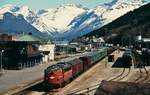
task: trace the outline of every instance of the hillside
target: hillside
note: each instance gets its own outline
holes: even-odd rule
[[[94,35],[101,36],[105,36],[105,39],[109,40],[107,41],[119,42],[121,41],[121,37],[126,38],[132,38],[137,35],[142,34],[142,37],[150,37],[150,11],[149,13],[150,7],[150,3],[147,4],[139,8],[134,10],[135,11],[131,11],[124,15],[120,17],[114,21],[88,34],[85,36],[96,36]]]

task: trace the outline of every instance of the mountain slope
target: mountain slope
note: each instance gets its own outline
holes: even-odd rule
[[[5,33],[14,34],[27,33],[31,33],[36,36],[43,37],[48,37],[48,34],[44,33],[43,33],[39,31],[25,20],[23,16],[21,15],[16,16],[11,13],[7,12],[8,13],[5,13],[2,20],[0,20],[0,33]]]
[[[121,16],[130,11],[132,11],[137,8],[138,8],[143,5],[147,3],[144,2],[144,0],[113,0],[112,2],[102,5],[96,7],[96,8],[89,10],[88,10],[75,18],[69,25],[69,26],[71,30],[67,31],[67,33],[63,34],[63,38],[67,37],[67,40],[70,40],[76,38],[76,37],[84,35],[105,25],[111,22]],[[89,15],[88,13],[89,13],[94,16],[87,16]]]
[[[148,4],[147,4],[133,11],[131,11],[124,15],[120,17],[114,21],[103,27],[88,34],[85,36],[91,36],[95,35],[104,36],[107,38],[109,38],[108,40],[112,42],[119,43],[121,43],[121,38],[127,39],[126,40],[130,38],[134,39],[135,36],[141,34],[142,34],[143,37],[148,37],[149,39],[150,35],[150,13],[149,11],[150,7],[150,3]],[[114,35],[116,35],[116,37],[111,37]]]
[[[64,39],[69,40],[70,40],[79,36],[81,36],[87,33],[89,33],[89,31],[93,31],[92,30],[97,28],[95,27],[101,27],[98,25],[101,25],[101,18],[98,17],[100,16],[98,16],[92,11],[89,11],[85,12],[80,15],[73,20],[72,21],[69,25],[68,27],[71,29],[63,34]]]
[[[43,32],[47,32],[48,35],[52,36],[51,33],[52,31],[56,32],[56,30],[54,28],[50,27],[49,27],[42,22],[35,12],[30,9],[26,6],[21,6],[21,7],[10,5],[8,5],[10,4],[6,5],[0,8],[0,15],[1,19],[3,19],[3,15],[8,12],[14,15],[15,16],[22,15],[25,20],[40,31]]]

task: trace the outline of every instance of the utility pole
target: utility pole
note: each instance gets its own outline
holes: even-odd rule
[[[123,37],[121,37],[121,42],[123,48]]]
[[[3,69],[3,63],[2,65],[3,59],[2,61],[3,56],[2,58],[4,50],[1,50],[0,55],[1,55],[1,59],[0,60],[1,60],[0,67],[0,73],[2,73]]]

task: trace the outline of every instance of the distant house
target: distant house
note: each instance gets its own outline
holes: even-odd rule
[[[149,48],[150,50],[150,38],[143,38],[142,41],[142,46],[146,48]]]
[[[143,38],[143,42],[149,42],[150,44],[150,38]]]
[[[142,36],[140,35],[136,37],[136,46],[140,47],[141,48],[150,48],[150,38],[142,38]]]
[[[105,42],[103,38],[101,37],[99,38],[93,38],[92,44],[93,46],[91,47],[98,48],[104,45]]]
[[[46,63],[51,60],[51,61],[54,60],[54,56],[55,46],[54,44],[44,44],[39,46],[39,50],[43,52],[44,56],[43,59],[44,63]]]
[[[93,38],[93,42],[104,43],[105,42],[103,38],[101,37],[99,38]]]

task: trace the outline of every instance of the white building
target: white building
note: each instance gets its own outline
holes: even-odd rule
[[[49,61],[53,61],[54,60],[54,56],[55,46],[54,44],[47,44],[43,45],[40,45],[39,48],[40,51],[46,52],[48,53],[45,53],[43,58],[43,62],[46,63]]]
[[[150,38],[143,38],[143,41],[146,42],[150,42]]]
[[[94,38],[93,41],[94,42],[104,43],[105,42],[103,38],[101,37],[99,38]]]

